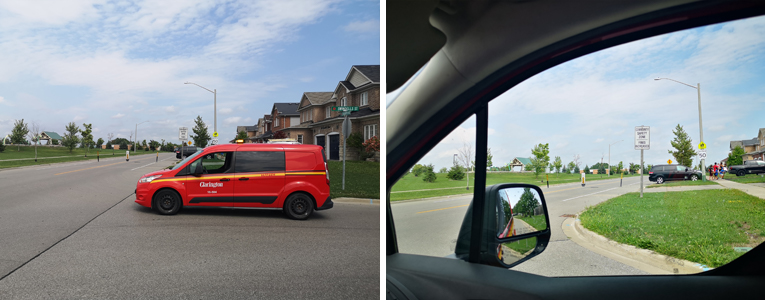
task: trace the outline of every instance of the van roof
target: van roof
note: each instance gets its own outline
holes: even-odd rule
[[[297,144],[272,144],[254,143],[252,144],[222,144],[211,146],[204,148],[204,152],[217,151],[238,151],[248,150],[255,151],[277,151],[281,150],[286,151],[319,151],[323,148],[317,145]]]

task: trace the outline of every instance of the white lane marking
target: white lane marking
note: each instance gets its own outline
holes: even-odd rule
[[[146,165],[135,168],[130,170],[131,171],[145,167],[156,163],[158,162],[153,162],[151,163],[150,163]],[[173,157],[169,157],[167,158],[159,161],[164,161],[170,158],[171,158]]]
[[[563,200],[561,201],[567,201],[577,199],[579,198],[593,195],[606,192],[612,190],[617,189],[620,187],[616,187],[609,189],[593,193],[585,195],[579,196],[576,197]]]

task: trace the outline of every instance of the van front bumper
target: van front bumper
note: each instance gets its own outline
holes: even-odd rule
[[[323,205],[322,206],[315,209],[316,211],[329,209],[333,207],[334,203],[332,202],[331,197],[327,197],[327,198]]]

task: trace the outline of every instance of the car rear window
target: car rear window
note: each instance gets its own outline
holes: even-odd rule
[[[264,172],[285,171],[285,153],[282,151],[274,151],[270,152],[262,151],[236,151],[235,166],[235,172],[241,173],[244,172]]]

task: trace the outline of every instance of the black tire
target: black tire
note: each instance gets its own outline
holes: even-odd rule
[[[154,207],[159,214],[166,215],[172,215],[177,214],[180,210],[183,204],[181,199],[179,195],[174,191],[165,189],[166,190],[161,190],[155,194],[153,199],[154,203]]]
[[[656,180],[657,184],[661,184],[664,183],[664,178],[661,176],[657,177]]]
[[[737,174],[737,176],[745,176],[745,174],[744,170],[739,170]]]
[[[296,193],[291,195],[286,199],[284,204],[283,211],[289,218],[297,220],[304,220],[308,218],[314,210],[313,200],[307,195],[303,193]]]

